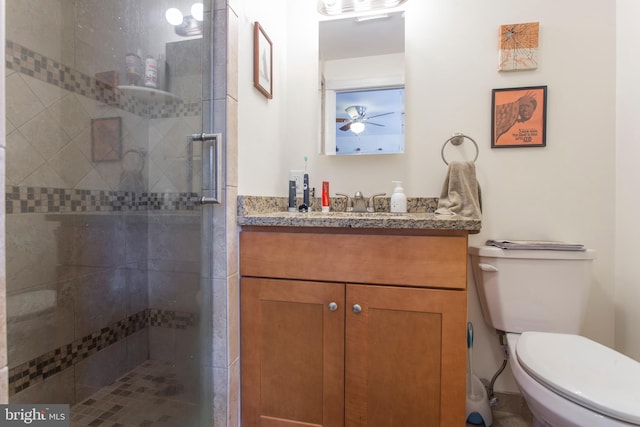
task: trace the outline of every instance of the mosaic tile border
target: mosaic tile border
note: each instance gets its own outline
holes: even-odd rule
[[[22,73],[72,92],[115,106],[118,102],[116,89],[87,75],[7,39],[5,46],[5,63],[7,68]]]
[[[195,326],[196,318],[193,313],[175,312],[176,311],[156,310],[149,310],[148,321],[147,320],[148,326],[153,326],[183,330]]]
[[[201,114],[201,100],[184,100],[177,98],[169,98],[161,102],[155,101],[151,102],[126,94],[111,85],[54,60],[10,40],[6,40],[5,49],[5,63],[7,68],[59,87],[63,89],[118,108],[145,118],[160,118],[197,116]]]
[[[93,355],[99,351],[123,339],[132,334],[150,326],[169,328],[183,329],[196,326],[198,319],[198,315],[194,313],[179,312],[155,309],[146,309],[74,341],[68,344],[50,351],[17,366],[9,369],[9,395],[11,396],[45,380],[49,377],[66,369]]]
[[[85,212],[154,211],[178,211],[182,210],[195,211],[199,206],[196,193],[137,193],[121,191],[86,190],[39,187],[29,187],[7,186],[5,190],[5,214],[32,213],[62,213]]]

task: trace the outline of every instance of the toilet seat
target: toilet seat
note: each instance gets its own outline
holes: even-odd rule
[[[524,370],[537,381],[566,398],[603,415],[640,426],[640,363],[602,345],[581,336],[569,334],[534,332],[523,332],[519,338],[516,347],[517,359]]]

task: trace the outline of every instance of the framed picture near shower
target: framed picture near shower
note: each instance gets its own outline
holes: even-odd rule
[[[122,140],[121,117],[113,117],[109,118],[92,119],[91,124],[92,162],[116,161],[121,159],[122,151]]]
[[[273,99],[273,47],[270,39],[261,25],[257,22],[254,22],[254,67],[253,71],[254,77],[254,85],[267,99]]]
[[[531,87],[492,89],[492,131],[491,148],[514,147],[546,147],[546,122],[547,86],[533,86]]]

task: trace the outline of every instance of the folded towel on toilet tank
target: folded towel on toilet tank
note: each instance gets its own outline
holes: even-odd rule
[[[447,175],[443,184],[441,195],[439,199],[436,214],[441,215],[458,216],[467,219],[481,219],[482,204],[480,187],[476,179],[475,167],[475,163],[471,161],[453,161],[449,163]]]

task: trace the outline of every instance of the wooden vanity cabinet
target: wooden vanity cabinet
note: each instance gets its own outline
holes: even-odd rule
[[[465,232],[427,233],[354,232],[349,230],[302,232],[298,230],[254,228],[242,231],[240,239],[242,427],[380,426],[425,427],[465,426],[466,300],[467,236]]]

